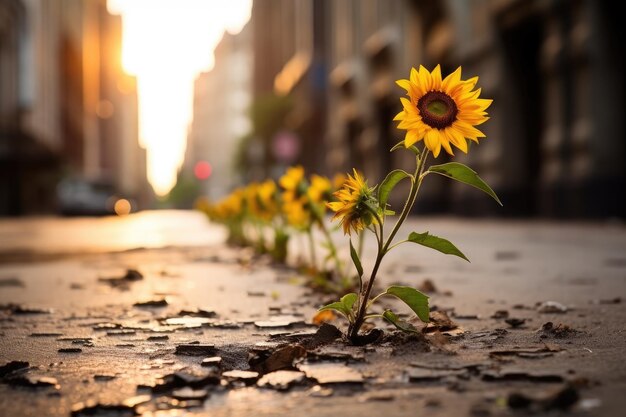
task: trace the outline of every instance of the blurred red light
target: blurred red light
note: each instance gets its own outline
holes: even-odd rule
[[[194,174],[196,178],[201,180],[205,180],[209,178],[212,172],[212,167],[209,162],[204,161],[201,161],[197,162],[194,168]]]

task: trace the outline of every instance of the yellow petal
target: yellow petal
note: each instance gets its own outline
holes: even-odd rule
[[[426,132],[424,138],[425,144],[428,149],[432,151],[434,156],[436,157],[439,155],[441,147],[441,143],[439,135],[439,131],[436,129],[431,129]]]
[[[416,130],[408,130],[406,133],[404,143],[407,148],[420,141],[423,137],[423,135],[420,135],[418,131]]]
[[[451,143],[462,151],[467,154],[468,150],[467,142],[463,135],[453,126],[449,128],[445,129],[446,134],[448,138]]]
[[[461,77],[462,68],[459,66],[455,71],[447,76],[442,82],[442,90],[452,96],[452,89],[458,87]]]
[[[410,101],[403,97],[400,99],[404,109],[409,113],[416,114],[418,113],[417,108],[417,107],[410,102]]]
[[[396,81],[396,84],[400,87],[406,90],[408,94],[408,92],[412,89],[410,81],[405,79],[401,79]]]
[[[441,139],[441,146],[445,149],[447,153],[453,156],[454,156],[454,154],[451,147],[450,148],[450,144],[444,132],[445,131],[440,131],[442,136]]]
[[[423,90],[425,92],[431,91],[431,77],[430,73],[424,66],[420,65],[418,73],[419,77],[419,82],[418,84]]]
[[[440,90],[442,85],[442,81],[441,70],[439,63],[432,72],[431,75],[432,82],[431,89],[434,90]]]
[[[475,139],[476,138],[485,137],[484,133],[467,123],[460,121],[456,121],[452,127],[466,138],[471,138]]]
[[[406,116],[406,112],[404,110],[400,112],[392,119],[395,121],[403,120]]]
[[[415,85],[418,84],[419,84],[419,76],[418,72],[415,68],[411,68],[410,75],[410,82]]]

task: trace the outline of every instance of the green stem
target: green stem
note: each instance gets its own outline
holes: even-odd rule
[[[330,252],[333,259],[336,265],[336,269],[339,274],[339,276],[343,276],[342,271],[341,263],[339,259],[337,250],[330,233],[327,228],[322,217],[316,215],[316,219],[327,241]]]
[[[388,247],[387,252],[391,251],[394,248],[400,245],[400,244],[408,242],[408,240],[406,239],[395,243],[392,245]]]
[[[429,152],[426,148],[422,157],[418,159],[418,163],[416,169],[408,198],[401,214],[388,237],[383,247],[385,253],[386,253],[395,236],[399,230],[402,224],[408,216],[414,204],[423,179],[422,174]]]
[[[354,340],[358,337],[358,333],[365,320],[365,315],[367,308],[367,301],[371,292],[374,281],[382,260],[383,256],[380,245],[379,244],[379,249],[373,269],[364,295],[361,296],[359,300],[359,308],[355,320],[351,325],[348,330],[348,335],[349,339]]]
[[[372,298],[368,303],[368,308],[377,300],[382,296],[386,294],[386,292],[382,292],[384,293],[381,293]]]
[[[368,302],[374,282],[380,266],[382,259],[389,249],[389,247],[403,222],[405,221],[413,206],[422,181],[421,174],[424,168],[426,160],[428,156],[428,150],[425,150],[421,159],[418,157],[416,169],[409,194],[405,205],[399,218],[387,239],[384,243],[382,241],[384,237],[381,235],[378,244],[378,251],[376,259],[365,293],[359,297],[359,308],[355,320],[349,328],[348,333],[349,339],[354,340],[358,337],[358,333],[365,320],[366,312],[370,303]]]
[[[374,217],[376,219],[376,223],[378,224],[380,232],[380,239],[383,239],[384,234],[383,229],[383,221],[381,217],[379,215],[376,210],[369,206],[370,205],[365,204],[366,210],[370,212]]]
[[[317,268],[316,253],[314,240],[312,230],[311,228],[308,228],[307,232],[309,243],[309,248],[311,260],[311,264],[313,268],[313,269],[317,270]]]
[[[362,231],[358,233],[357,252],[359,259],[362,259],[362,256],[364,247],[365,235],[364,231]]]

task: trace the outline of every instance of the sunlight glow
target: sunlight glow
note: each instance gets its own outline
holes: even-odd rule
[[[180,167],[184,156],[187,132],[192,114],[193,98],[193,82],[199,73],[210,70],[214,64],[213,51],[221,39],[224,32],[238,33],[250,18],[252,0],[108,0],[107,6],[110,13],[121,15],[123,20],[123,37],[122,60],[125,71],[137,77],[139,101],[139,117],[140,143],[147,148],[148,159],[147,163],[148,179],[158,195],[165,195],[175,183],[177,171]]]

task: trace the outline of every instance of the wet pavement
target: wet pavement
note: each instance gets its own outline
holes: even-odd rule
[[[403,335],[380,321],[384,336],[368,346],[348,346],[332,326],[311,324],[317,307],[333,300],[331,296],[312,292],[296,269],[274,265],[248,251],[223,246],[224,232],[195,212],[145,212],[123,218],[0,220],[0,416],[195,416],[300,415],[304,416],[367,415],[512,415],[519,412],[543,415],[622,416],[626,383],[626,342],[624,298],[626,294],[626,228],[619,224],[568,224],[428,218],[411,220],[405,230],[428,231],[451,240],[472,260],[472,264],[406,244],[393,251],[382,267],[381,285],[398,284],[419,286],[431,296],[432,322],[418,335]],[[374,250],[371,239],[366,248],[365,268]],[[408,312],[401,305],[389,303],[396,312]],[[347,257],[346,240],[336,235]],[[345,330],[339,319],[331,323]]]

